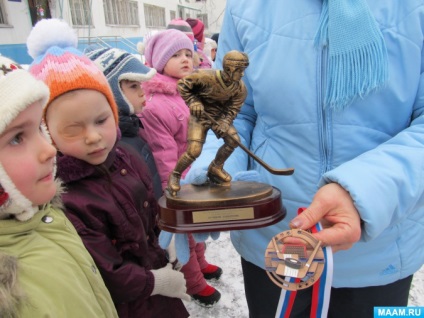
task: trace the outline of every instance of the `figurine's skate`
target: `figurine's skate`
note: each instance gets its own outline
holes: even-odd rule
[[[208,174],[207,174],[210,181],[216,184],[221,185],[229,185],[231,181],[231,177],[223,168],[223,164],[219,165],[216,165],[214,160],[208,167]]]

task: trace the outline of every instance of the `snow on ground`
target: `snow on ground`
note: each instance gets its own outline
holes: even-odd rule
[[[248,312],[244,292],[243,279],[240,261],[240,257],[231,244],[229,232],[222,232],[219,239],[215,241],[209,240],[207,244],[206,256],[208,261],[223,268],[223,274],[219,281],[214,281],[210,283],[221,292],[221,299],[213,308],[207,308],[201,307],[192,301],[185,304],[192,318],[248,318]],[[424,265],[414,276],[409,301],[409,306],[424,306]]]

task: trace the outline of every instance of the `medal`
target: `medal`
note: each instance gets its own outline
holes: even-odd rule
[[[298,229],[293,229],[278,234],[274,236],[268,245],[265,255],[265,264],[268,275],[273,282],[281,288],[288,290],[294,291],[307,288],[313,285],[320,277],[324,269],[325,262],[323,250],[321,246],[321,242],[314,238],[312,234],[306,231]]]
[[[291,229],[278,234],[273,237],[267,247],[265,254],[265,268],[268,275],[274,284],[282,288],[275,318],[289,318],[293,306],[297,291],[313,286],[310,318],[322,318],[327,317],[332,282],[333,262],[331,247],[322,247],[322,242],[316,239],[312,234],[321,230],[323,228],[319,222],[309,230]],[[304,212],[305,208],[299,208],[298,213]]]

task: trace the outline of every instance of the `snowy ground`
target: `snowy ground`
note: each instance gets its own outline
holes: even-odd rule
[[[191,318],[243,318],[248,317],[248,313],[247,306],[244,295],[243,279],[241,270],[240,257],[234,249],[231,243],[229,233],[223,232],[217,241],[208,240],[208,247],[206,251],[207,260],[222,267],[224,272],[219,281],[210,283],[221,292],[221,299],[218,304],[211,308],[203,308],[193,302],[185,302],[187,308],[191,315]],[[410,294],[409,306],[424,306],[424,265],[420,271],[415,274],[412,287]]]

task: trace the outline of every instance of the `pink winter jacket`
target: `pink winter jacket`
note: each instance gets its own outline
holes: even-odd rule
[[[177,90],[177,79],[157,73],[151,80],[142,83],[144,89],[146,94],[146,106],[139,116],[144,127],[140,129],[140,134],[147,142],[151,148],[162,183],[163,190],[167,185],[167,181],[179,158],[185,152],[187,145],[187,136],[190,113],[188,107],[180,96]],[[189,169],[187,169],[182,175],[183,179]]]

